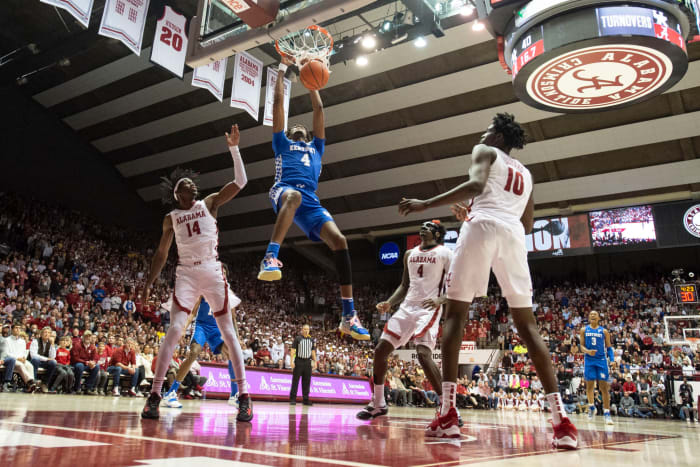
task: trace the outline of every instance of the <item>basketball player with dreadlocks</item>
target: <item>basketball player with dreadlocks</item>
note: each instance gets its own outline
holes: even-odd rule
[[[336,268],[339,278],[342,303],[342,316],[339,329],[342,333],[351,335],[355,340],[370,340],[370,334],[361,324],[354,308],[351,261],[347,241],[329,213],[321,204],[316,192],[322,168],[322,157],[325,150],[325,127],[323,105],[319,91],[310,91],[313,114],[313,139],[307,128],[300,124],[292,124],[285,134],[284,85],[284,73],[291,61],[284,55],[279,69],[274,93],[273,114],[273,135],[272,144],[275,155],[275,181],[269,193],[270,200],[277,217],[269,244],[258,275],[258,280],[271,281],[281,280],[281,263],[278,258],[280,246],[293,222],[313,241],[323,241],[333,251]]]
[[[437,338],[442,305],[446,298],[441,294],[445,276],[449,270],[452,259],[452,251],[444,245],[445,229],[437,219],[422,224],[419,233],[422,244],[404,253],[404,268],[402,282],[389,299],[376,305],[379,312],[387,312],[400,303],[399,309],[386,324],[375,351],[373,362],[373,376],[374,388],[373,397],[368,406],[356,415],[358,419],[367,420],[388,414],[388,410],[384,395],[384,386],[389,356],[396,349],[413,340],[416,344],[416,351],[420,363],[434,389],[441,394],[441,378],[439,370],[432,358]]]
[[[458,416],[456,410],[456,383],[460,346],[470,304],[474,298],[486,295],[490,272],[492,268],[504,296],[507,300],[520,338],[524,341],[546,393],[551,410],[554,435],[552,444],[556,448],[575,449],[577,445],[577,430],[566,416],[549,352],[539,333],[532,308],[532,284],[527,261],[525,234],[532,231],[534,218],[533,179],[528,169],[509,155],[511,150],[524,148],[525,132],[511,114],[497,114],[477,145],[472,150],[469,180],[446,192],[428,200],[404,199],[399,203],[399,212],[404,215],[433,207],[463,202],[471,198],[468,215],[462,225],[453,260],[447,279],[447,298],[442,342],[443,366],[443,402],[441,412],[426,430],[426,436],[459,438]]]
[[[171,323],[160,347],[152,389],[141,415],[143,419],[159,419],[160,395],[166,372],[174,351],[184,331],[188,316],[202,295],[211,307],[222,338],[229,352],[240,393],[238,421],[250,421],[253,415],[251,401],[247,389],[243,356],[230,313],[228,286],[221,264],[218,259],[218,231],[216,218],[220,207],[235,197],[246,185],[247,177],[239,149],[240,132],[235,124],[226,136],[234,167],[234,179],[217,192],[208,196],[203,200],[197,200],[198,189],[191,177],[183,177],[164,181],[163,188],[167,188],[175,207],[164,219],[162,236],[157,250],[153,258],[146,286],[145,297],[147,301],[154,283],[164,266],[174,236],[178,251],[178,263],[173,294],[173,304],[170,314]]]

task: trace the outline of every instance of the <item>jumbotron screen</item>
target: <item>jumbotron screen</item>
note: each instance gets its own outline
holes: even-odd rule
[[[656,246],[656,234],[652,207],[648,205],[608,210],[594,211],[589,213],[590,230],[594,247],[619,247]]]

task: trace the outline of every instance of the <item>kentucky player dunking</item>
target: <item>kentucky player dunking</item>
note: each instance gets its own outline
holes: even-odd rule
[[[513,148],[521,149],[525,143],[524,131],[511,114],[497,114],[478,145],[473,148],[468,180],[449,191],[427,200],[403,199],[399,205],[399,212],[404,215],[437,206],[463,202],[471,198],[471,206],[466,212],[447,281],[447,298],[442,346],[443,360],[443,402],[441,412],[427,429],[426,436],[459,437],[458,419],[455,404],[459,351],[469,307],[474,298],[486,295],[490,272],[492,268],[510,308],[519,336],[524,342],[546,392],[546,398],[551,408],[554,431],[553,447],[572,449],[577,448],[577,430],[566,416],[549,352],[539,333],[532,308],[532,287],[527,260],[525,234],[532,230],[534,213],[533,185],[531,173],[520,163],[508,155]]]
[[[235,178],[218,192],[208,196],[203,200],[196,200],[198,192],[196,184],[190,177],[180,177],[176,180],[164,180],[162,187],[167,190],[164,200],[173,202],[176,207],[164,219],[162,236],[157,250],[153,258],[146,286],[145,301],[147,301],[152,287],[164,266],[174,236],[178,251],[178,263],[170,317],[171,323],[159,351],[151,394],[148,398],[142,413],[142,418],[159,419],[160,393],[171,358],[185,327],[188,315],[202,295],[210,305],[222,338],[228,349],[240,391],[238,421],[248,421],[252,420],[252,407],[245,379],[245,369],[241,348],[233,326],[228,299],[228,285],[218,258],[218,231],[216,219],[219,207],[234,198],[247,183],[247,177],[238,147],[240,137],[239,128],[235,124],[226,138],[233,160]]]
[[[402,282],[388,300],[377,304],[378,311],[387,312],[400,303],[399,310],[391,316],[385,327],[375,351],[373,362],[373,374],[374,390],[372,400],[368,406],[357,414],[357,418],[365,420],[388,414],[388,410],[384,395],[384,387],[389,355],[397,348],[401,347],[412,340],[415,342],[418,359],[434,389],[441,395],[441,379],[439,370],[431,357],[436,344],[442,306],[445,300],[442,290],[445,276],[449,270],[452,259],[452,251],[444,246],[445,228],[436,220],[423,223],[420,230],[421,244],[405,253],[404,258],[404,269]]]
[[[347,241],[327,210],[323,208],[316,193],[325,147],[325,128],[323,106],[319,91],[310,91],[313,113],[313,139],[304,125],[294,124],[285,135],[284,84],[284,72],[292,62],[283,55],[275,87],[273,109],[273,147],[275,154],[275,182],[269,192],[272,205],[277,216],[270,242],[260,268],[258,279],[268,281],[280,280],[282,263],[278,259],[280,247],[293,221],[313,241],[324,241],[334,253],[336,269],[339,276],[342,302],[342,319],[339,327],[340,331],[358,340],[370,340],[369,332],[361,325],[354,308],[351,264]]]
[[[589,316],[589,324],[580,330],[580,344],[581,350],[584,354],[584,377],[589,407],[588,417],[591,421],[596,411],[594,401],[594,390],[597,381],[603,400],[604,416],[605,424],[614,425],[610,413],[610,393],[608,360],[615,361],[609,333],[606,329],[599,325],[600,317],[598,311],[590,311]]]

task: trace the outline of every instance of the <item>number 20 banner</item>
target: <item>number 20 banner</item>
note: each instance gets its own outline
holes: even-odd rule
[[[100,27],[98,34],[119,40],[136,54],[140,55],[143,38],[143,34],[150,0],[107,0],[104,7],[104,11]]]
[[[173,10],[172,7],[165,5],[163,14],[156,24],[156,30],[151,52],[151,61],[172,72],[180,78],[183,78],[184,68],[187,50],[188,41],[187,30],[187,18]]]

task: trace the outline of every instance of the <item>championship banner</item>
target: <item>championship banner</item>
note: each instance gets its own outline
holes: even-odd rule
[[[266,93],[265,111],[263,125],[268,126],[272,126],[273,122],[273,114],[274,92],[278,72],[276,68],[268,67]],[[284,99],[285,121],[284,127],[286,132],[287,127],[291,89],[291,81],[285,78],[284,81]]]
[[[235,58],[232,89],[230,103],[230,107],[239,108],[245,110],[253,119],[258,120],[260,103],[260,95],[262,78],[263,62],[245,52],[237,53]]]
[[[163,14],[156,24],[156,30],[151,51],[151,56],[150,60],[154,63],[161,66],[183,79],[185,61],[188,43],[187,26],[187,18],[183,15],[175,11],[170,6],[165,5]]]
[[[39,0],[43,3],[51,5],[65,10],[81,23],[85,28],[89,27],[89,23],[94,0]]]
[[[223,97],[223,87],[225,82],[227,63],[227,58],[225,58],[209,64],[195,68],[192,80],[192,86],[207,89],[222,103]]]
[[[119,40],[136,54],[140,55],[146,18],[150,0],[106,0],[101,24],[97,34],[107,37],[113,38]]]

